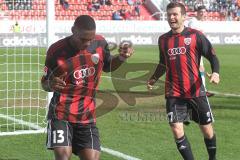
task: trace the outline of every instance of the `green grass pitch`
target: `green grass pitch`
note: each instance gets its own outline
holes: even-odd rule
[[[99,99],[98,103],[100,107],[97,122],[98,127],[100,131],[101,141],[103,147],[109,148],[143,160],[182,160],[177,150],[165,116],[165,100],[162,94],[164,89],[161,83],[157,90],[161,94],[149,93],[146,92],[145,84],[146,78],[137,79],[137,77],[144,75],[146,71],[128,72],[126,80],[118,79],[112,80],[107,77],[112,76],[117,77],[122,75],[116,74],[104,73],[99,88],[103,93],[98,96],[108,102],[105,107],[103,101]],[[0,49],[0,70],[1,74],[0,81],[0,114],[15,114],[19,115],[23,112],[26,116],[22,120],[40,121],[44,121],[45,111],[45,101],[46,93],[40,90],[40,85],[38,82],[41,76],[41,68],[44,62],[45,49],[21,49],[14,51],[11,49],[7,49],[8,57],[5,49]],[[240,79],[239,71],[240,65],[239,61],[240,57],[239,53],[240,47],[236,45],[218,45],[214,47],[219,58],[221,67],[220,72],[221,81],[219,85],[215,85],[207,83],[208,90],[215,91],[220,93],[209,99],[215,118],[214,126],[217,137],[217,156],[218,160],[236,160],[240,159],[239,149],[240,145],[239,133],[240,119],[240,97],[223,95],[228,94],[240,95],[240,89],[239,85]],[[5,136],[0,136],[0,159],[33,160],[50,160],[54,158],[52,151],[47,151],[45,147],[46,134],[33,134],[31,135]],[[190,126],[185,127],[186,133],[190,141],[194,155],[196,160],[204,160],[208,159],[202,136],[198,127],[195,123],[191,123]],[[135,54],[126,62],[129,64],[136,64],[141,67],[147,64],[156,64],[158,61],[158,51],[157,46],[144,46],[135,48]],[[7,86],[9,90],[13,88],[26,88],[26,91],[6,92],[6,84],[2,83],[6,80],[7,75],[8,80],[12,79],[20,81],[24,79],[25,83],[11,83]],[[132,88],[129,93],[127,90],[116,92],[113,82],[121,87],[117,89],[125,88],[132,83],[136,83],[139,85]],[[3,108],[6,103],[5,98],[18,97],[18,99],[7,102],[10,106],[17,104],[16,110]],[[121,159],[109,154],[102,152],[101,160],[116,160]],[[21,100],[21,98],[29,98],[29,88],[33,88],[31,102],[28,100]],[[29,53],[34,54],[40,53],[41,56],[31,56],[22,56]],[[205,61],[206,70],[210,72],[209,62]],[[31,104],[35,106],[40,105],[40,108],[33,107],[30,112],[28,106]],[[6,123],[6,120],[0,118],[0,126]],[[34,100],[34,96],[42,99],[40,103]],[[7,130],[6,126],[1,126],[1,131]],[[13,65],[16,63],[24,63],[24,65]],[[33,116],[37,114],[43,115],[40,117]],[[15,125],[15,128],[21,128],[22,126]],[[19,55],[18,57],[10,56],[13,54]],[[116,108],[110,106],[117,104]],[[5,73],[7,68],[10,73]],[[29,75],[29,71],[35,72]],[[136,82],[130,80],[136,78]],[[29,78],[32,82],[26,82]],[[74,155],[73,160],[78,159]],[[137,97],[135,102],[133,97]],[[43,128],[45,124],[41,124]],[[11,130],[11,126],[7,129]]]

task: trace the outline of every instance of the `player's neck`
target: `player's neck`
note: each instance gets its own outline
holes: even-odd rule
[[[182,32],[184,30],[184,26],[179,27],[181,28],[176,29],[172,29],[172,33],[174,34],[178,34]]]
[[[71,46],[74,50],[79,51],[79,49],[75,46],[73,41],[72,36],[70,36],[69,41],[69,42]]]

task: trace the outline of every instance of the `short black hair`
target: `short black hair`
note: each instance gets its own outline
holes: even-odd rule
[[[96,29],[96,25],[94,20],[91,16],[87,15],[81,15],[79,16],[75,19],[74,26],[80,29],[89,30],[94,30]]]
[[[177,2],[170,2],[167,6],[167,10],[178,7],[182,8],[181,9],[181,13],[182,15],[186,15],[186,9],[183,3]]]
[[[197,11],[199,11],[203,9],[207,10],[205,9],[207,8],[203,5],[199,6],[198,5]]]

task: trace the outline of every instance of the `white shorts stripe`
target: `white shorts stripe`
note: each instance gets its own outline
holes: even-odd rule
[[[70,144],[68,136],[69,131],[68,124],[69,123],[66,123],[67,133],[67,143],[69,147],[70,145]]]
[[[206,98],[209,108],[212,121],[213,123],[215,121],[213,115],[209,101],[207,95]]]
[[[48,137],[47,148],[51,148],[52,147],[51,144],[51,120],[48,120],[48,124],[47,131]]]
[[[92,144],[90,145],[92,145],[91,149],[93,149],[93,138],[91,126],[90,127],[91,138]]]

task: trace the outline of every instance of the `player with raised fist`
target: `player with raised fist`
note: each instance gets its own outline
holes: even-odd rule
[[[47,52],[46,60],[44,69],[45,73],[42,78],[41,83],[44,90],[48,92],[53,92],[53,96],[49,105],[48,117],[47,140],[47,148],[54,150],[55,160],[69,160],[73,152],[76,155],[82,160],[100,160],[100,143],[98,130],[96,126],[96,102],[95,98],[96,92],[102,71],[107,72],[113,71],[120,67],[123,62],[133,54],[133,50],[132,45],[128,45],[125,43],[119,47],[119,54],[115,56],[111,56],[109,46],[106,40],[100,35],[96,35],[96,25],[94,19],[87,15],[82,15],[77,17],[72,28],[72,35],[56,42],[50,46]]]

